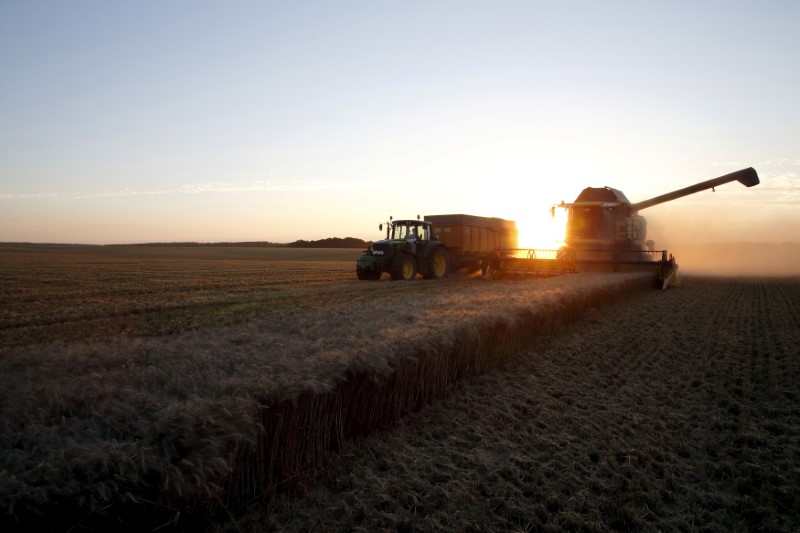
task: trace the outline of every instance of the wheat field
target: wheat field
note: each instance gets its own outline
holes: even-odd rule
[[[733,282],[699,278],[665,293],[652,290],[646,275],[582,274],[550,279],[488,281],[467,276],[432,282],[357,282],[353,271],[357,250],[294,250],[265,248],[12,246],[0,246],[0,415],[4,424],[0,438],[0,505],[5,529],[80,530],[112,527],[129,530],[393,529],[660,528],[666,526],[790,530],[798,521],[797,470],[791,468],[797,452],[797,336],[797,280]],[[752,480],[759,469],[727,456],[730,446],[718,434],[768,449],[784,470],[758,478],[760,491],[745,498],[708,498],[713,489],[684,489],[685,477],[649,478],[672,467],[675,457],[723,480]],[[758,366],[746,356],[766,351],[775,365],[755,373],[776,388],[768,404],[743,395],[704,405],[698,394],[729,389],[726,373]],[[613,472],[626,457],[638,467],[635,487]],[[751,426],[762,408],[776,412],[773,431]],[[690,494],[700,523],[677,518]],[[644,451],[620,455],[626,436]],[[718,427],[690,419],[714,411]],[[739,316],[752,310],[754,297],[761,307],[751,324]],[[700,448],[724,465],[698,453],[697,431],[706,436]],[[593,485],[576,489],[587,472],[593,472]],[[688,375],[705,363],[712,366],[701,377]],[[729,353],[727,364],[712,364],[722,352]],[[637,426],[654,441],[638,442]],[[656,462],[651,453],[656,443],[664,449]],[[585,452],[594,466],[577,467]],[[547,451],[557,436],[560,455]],[[684,339],[702,340],[700,352]],[[576,507],[576,497],[592,505]],[[731,329],[732,320],[748,329]]]
[[[782,531],[800,530],[800,334],[798,310],[800,279],[688,278],[667,292],[641,292],[591,312],[555,335],[533,342],[518,359],[455,390],[445,401],[402,420],[395,428],[359,440],[333,460],[332,464],[300,497],[284,495],[266,505],[254,505],[250,516],[220,524],[221,530],[360,531]]]

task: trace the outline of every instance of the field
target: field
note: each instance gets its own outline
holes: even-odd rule
[[[0,249],[0,451],[0,500],[5,528],[63,530],[111,526],[132,530],[217,529],[226,530],[601,529],[797,530],[800,525],[800,444],[798,278],[687,278],[674,290],[657,292],[639,275],[585,274],[542,280],[489,281],[465,278],[409,283],[355,282],[353,263],[357,251],[300,251],[260,249],[6,246]]]
[[[796,531],[800,528],[800,338],[798,308],[800,280],[693,278],[666,292],[639,293],[625,301],[599,309],[556,335],[531,345],[516,362],[462,387],[441,404],[403,420],[398,428],[364,439],[341,457],[302,499],[284,497],[260,509],[239,527],[255,524],[290,530],[423,530],[522,531],[567,530]]]

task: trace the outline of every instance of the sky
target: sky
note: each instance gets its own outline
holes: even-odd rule
[[[255,241],[286,242],[334,237],[381,238],[378,224],[389,219],[461,212],[517,220],[521,245],[549,247],[563,231],[547,212],[554,203],[573,200],[584,187],[614,186],[635,202],[750,166],[758,171],[762,184],[750,189],[734,183],[642,211],[656,246],[679,242],[800,242],[800,2],[794,1],[392,1],[169,1],[0,1],[0,242],[107,243]]]

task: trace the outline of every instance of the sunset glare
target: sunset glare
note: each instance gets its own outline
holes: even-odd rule
[[[531,216],[525,217],[521,216],[517,218],[517,225],[519,233],[519,247],[524,248],[551,249],[557,249],[564,244],[564,238],[566,222],[566,212],[562,209],[556,209],[553,216],[548,213],[542,213],[537,216]]]

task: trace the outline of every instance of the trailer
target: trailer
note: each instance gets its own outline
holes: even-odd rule
[[[514,248],[518,246],[518,231],[515,222],[510,220],[462,214],[453,214],[449,215],[425,215],[424,220],[432,223],[434,240],[442,243],[448,249],[452,259],[454,269],[475,269],[484,268],[487,260],[495,250]]]

